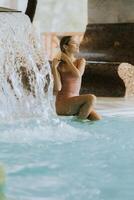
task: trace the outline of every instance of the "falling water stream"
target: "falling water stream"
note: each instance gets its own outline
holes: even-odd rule
[[[28,114],[33,115],[38,112],[42,111],[48,113],[51,108],[50,103],[51,93],[51,89],[52,81],[50,81],[51,74],[50,71],[50,67],[48,62],[43,54],[43,52],[41,44],[40,39],[34,28],[31,24],[28,18],[23,14],[14,13],[10,14],[6,13],[1,13],[0,16],[0,78],[0,105],[1,103],[0,112],[0,118],[11,117],[15,117],[15,118],[19,115],[23,115]]]

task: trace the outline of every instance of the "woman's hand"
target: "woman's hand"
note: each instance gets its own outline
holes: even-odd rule
[[[56,67],[57,68],[60,61],[56,58],[54,58],[52,62],[53,67]]]
[[[66,54],[62,52],[61,55],[61,61],[62,59],[65,63],[66,62],[70,61],[70,59]]]

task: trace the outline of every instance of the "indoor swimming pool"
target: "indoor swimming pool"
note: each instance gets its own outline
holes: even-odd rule
[[[133,178],[134,174],[133,170],[134,162],[133,156],[134,150],[134,115],[133,98],[126,99],[110,98],[99,98],[96,107],[102,115],[103,119],[97,122],[79,121],[74,117],[58,117],[53,114],[50,116],[36,116],[24,117],[20,119],[4,120],[0,122],[0,160],[6,171],[6,183],[1,195],[6,195],[0,199],[15,200],[84,200],[133,200],[134,196],[134,192],[133,188],[134,182]]]
[[[77,117],[69,117],[57,116],[54,111],[54,102],[52,94],[52,80],[50,66],[43,53],[41,43],[35,30],[31,25],[30,20],[24,15],[1,13],[0,16],[0,80],[0,174],[0,200],[134,200],[134,169],[133,171],[134,161],[134,98],[98,98],[96,109],[102,116],[102,120],[95,122],[77,120]]]

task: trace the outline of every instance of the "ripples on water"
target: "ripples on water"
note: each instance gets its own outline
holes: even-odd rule
[[[6,195],[9,199],[18,200],[41,200],[63,200],[61,199],[70,200],[92,199],[99,200],[111,200],[115,199],[120,200],[133,199],[134,195],[133,188],[134,183],[133,176],[134,175],[133,170],[134,161],[133,157],[134,149],[134,138],[133,134],[134,124],[134,118],[133,99],[124,100],[124,99],[100,98],[96,107],[103,116],[103,120],[98,122],[80,121],[73,117],[57,117],[54,115],[47,119],[42,116],[25,118],[11,121],[10,122],[4,121],[0,124],[0,160],[4,163],[7,172]]]

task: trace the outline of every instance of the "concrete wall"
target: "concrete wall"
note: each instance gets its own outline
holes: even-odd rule
[[[104,23],[123,23],[128,22],[126,23],[133,22],[134,22],[134,0],[88,0],[88,22],[89,24]]]

